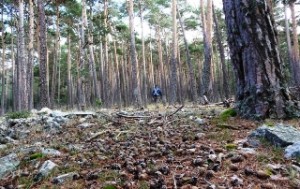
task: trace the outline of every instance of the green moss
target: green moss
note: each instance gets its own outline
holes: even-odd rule
[[[31,113],[28,111],[20,111],[16,112],[11,112],[6,114],[6,118],[11,119],[15,119],[26,118],[30,117]]]
[[[43,158],[45,155],[41,153],[35,153],[31,155],[30,155],[29,159],[32,160],[36,159]]]
[[[271,176],[273,174],[271,169],[269,168],[268,168],[263,171],[269,176]]]
[[[138,189],[149,189],[149,186],[147,182],[145,181],[140,181],[138,185]]]
[[[228,151],[232,150],[237,149],[238,146],[236,144],[230,143],[225,145],[226,150],[230,150]]]
[[[229,109],[228,109],[222,112],[219,117],[220,121],[224,121],[224,122],[228,120],[230,117],[234,117],[237,116],[237,113],[235,109],[231,108]]]

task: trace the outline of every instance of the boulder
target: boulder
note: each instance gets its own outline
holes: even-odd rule
[[[56,167],[57,167],[57,164],[54,163],[50,160],[46,160],[48,161],[45,161],[39,170],[37,175],[35,175],[34,180],[35,182],[39,182],[40,181],[45,177],[50,174],[52,170]]]
[[[297,142],[289,146],[285,149],[284,154],[285,158],[299,158],[300,156],[300,141]]]
[[[43,148],[41,149],[42,153],[43,154],[53,156],[60,156],[61,154],[61,152],[57,150],[49,148]]]
[[[60,175],[54,178],[52,181],[53,184],[61,184],[67,181],[70,181],[78,179],[81,176],[77,173],[75,172],[71,172],[69,173],[65,173],[67,174]]]
[[[52,110],[46,107],[43,108],[39,111],[36,113],[41,114],[48,114],[52,113]]]
[[[1,158],[0,159],[0,179],[1,179],[6,175],[11,172],[15,170],[20,163],[20,161],[17,156],[17,154],[13,153],[11,154],[10,154]]]
[[[293,127],[289,125],[278,124],[273,127],[269,127],[265,125],[262,126],[257,129],[251,133],[248,137],[248,143],[256,148],[259,144],[259,139],[265,139],[271,143],[272,144],[279,147],[285,147],[293,144],[299,141],[300,141],[300,131]]]

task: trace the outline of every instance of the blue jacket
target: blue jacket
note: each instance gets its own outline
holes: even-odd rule
[[[152,91],[152,96],[162,96],[162,93],[160,88],[158,87],[154,87]]]

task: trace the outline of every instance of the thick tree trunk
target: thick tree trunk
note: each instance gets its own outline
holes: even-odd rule
[[[33,73],[34,51],[34,44],[33,46],[34,40],[34,9],[33,0],[29,0],[29,39],[28,52],[27,79],[27,86],[29,97],[28,99],[29,109],[33,109]]]
[[[270,12],[270,8],[265,1],[254,2],[251,0],[239,1],[241,0],[223,0],[223,4],[225,15],[231,59],[234,66],[237,77],[237,99],[238,103],[237,108],[239,113],[242,117],[259,119],[268,117],[281,118],[286,118],[294,116],[299,116],[298,108],[295,104],[290,102],[288,91],[287,92],[282,69],[282,65],[277,46],[277,34],[274,27],[274,21]]]
[[[222,74],[223,76],[222,81],[223,85],[223,89],[225,96],[226,99],[230,98],[229,97],[229,87],[228,82],[230,79],[229,80],[228,75],[226,70],[225,57],[224,48],[222,42],[222,35],[219,28],[219,25],[216,13],[215,14],[214,5],[213,8],[213,17],[215,25],[216,38],[217,40],[218,49],[220,56],[221,63],[222,69]]]
[[[73,95],[72,80],[71,67],[72,69],[71,56],[71,38],[69,33],[68,35],[67,41],[68,45],[68,49],[67,62],[67,83],[68,99],[68,104],[69,108],[73,108],[74,100]]]
[[[284,3],[285,15],[285,29],[287,41],[288,53],[289,62],[292,78],[292,82],[293,84],[296,80],[296,75],[293,60],[293,52],[291,43],[290,30],[290,25],[287,13],[288,13],[288,5]]]
[[[47,60],[46,31],[46,21],[45,17],[44,4],[42,0],[37,0],[39,17],[38,19],[39,27],[39,54],[39,63],[40,83],[40,106],[43,107],[49,107],[50,104],[49,99],[49,92],[47,78]]]
[[[5,113],[6,105],[5,100],[6,102],[6,93],[5,88],[6,90],[5,77],[6,73],[5,66],[6,56],[5,52],[6,50],[6,46],[5,42],[4,33],[3,31],[5,31],[4,22],[4,15],[3,13],[1,17],[2,29],[1,31],[2,33],[1,39],[2,43],[2,74],[1,81],[2,79],[1,89],[2,87],[1,98],[1,110],[0,115],[4,115]],[[2,11],[4,11],[4,6],[2,6]]]
[[[177,2],[176,0],[172,0],[172,20],[173,24],[172,31],[172,52],[170,64],[171,79],[170,82],[170,104],[174,105],[176,103],[177,99],[177,60],[178,62],[177,53],[177,25],[176,12]]]
[[[24,22],[24,2],[23,0],[19,0],[19,20],[18,27],[19,25],[18,42],[18,93],[19,97],[18,110],[27,110],[28,108],[28,103],[27,84],[26,80],[27,78],[26,74],[27,66],[26,68],[25,47],[25,41]]]
[[[132,80],[133,90],[135,101],[137,107],[141,107],[142,106],[141,97],[139,77],[138,64],[136,52],[135,41],[135,36],[134,32],[135,32],[134,28],[134,24],[133,5],[133,0],[129,0],[129,18],[130,36],[130,52],[132,67]]]
[[[147,76],[146,65],[145,48],[144,30],[144,23],[143,12],[143,8],[141,2],[139,2],[140,16],[141,31],[142,47],[142,58],[143,74],[143,94],[145,105],[146,105],[148,101],[147,94],[148,96],[147,90],[148,86],[147,85]]]
[[[205,60],[204,62],[202,74],[202,95],[203,95],[207,96],[210,100],[212,93],[212,79],[213,81],[212,74],[213,70],[212,69],[212,0],[207,0],[207,5],[206,13],[205,15],[205,11],[203,3],[203,0],[200,1],[200,5],[202,9],[201,14],[203,27],[204,45]]]

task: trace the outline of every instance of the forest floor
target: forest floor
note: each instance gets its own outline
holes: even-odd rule
[[[58,150],[62,154],[55,156],[32,154],[17,154],[22,160],[15,173],[9,175],[0,181],[0,186],[7,188],[67,188],[71,189],[92,188],[103,188],[107,189],[120,188],[137,188],[141,189],[152,188],[180,188],[184,189],[209,188],[245,188],[250,189],[267,188],[300,188],[298,165],[297,160],[286,160],[283,155],[283,150],[272,146],[267,141],[262,141],[262,145],[252,151],[243,151],[243,149],[249,149],[246,140],[249,133],[264,123],[275,124],[280,120],[267,120],[260,122],[245,120],[235,117],[225,117],[220,113],[226,109],[220,106],[201,106],[167,107],[159,104],[149,106],[147,110],[137,111],[133,109],[126,109],[126,111],[112,110],[102,110],[97,113],[98,117],[90,118],[77,118],[64,125],[62,131],[54,135],[36,130],[32,130],[29,137],[19,141],[18,146],[29,146],[39,142],[45,147]],[[37,182],[34,179],[40,165],[46,160],[50,160],[58,165],[47,177]],[[71,178],[67,178],[62,182],[57,184],[54,178],[67,173],[74,173]],[[0,157],[11,153],[17,146],[11,145],[6,150],[0,150]],[[288,123],[298,128],[300,121],[291,119]],[[84,127],[80,127],[84,123],[89,123]],[[75,146],[71,150],[70,145]]]

